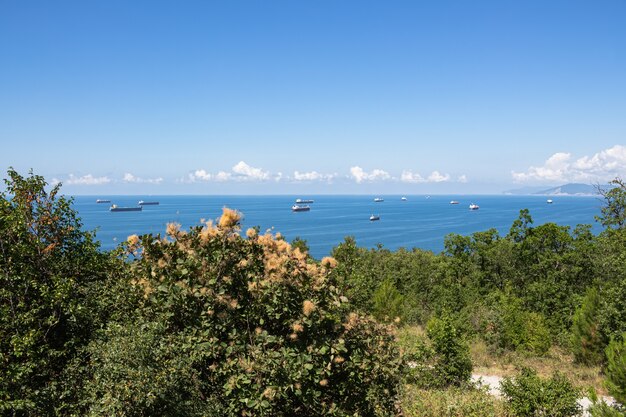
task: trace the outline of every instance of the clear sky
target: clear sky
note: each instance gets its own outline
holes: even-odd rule
[[[1,0],[0,11],[0,168],[32,169],[52,181],[63,181],[65,192],[77,194],[290,193],[494,193],[523,186],[605,181],[617,175],[626,176],[626,0],[568,1],[292,1],[51,1]]]

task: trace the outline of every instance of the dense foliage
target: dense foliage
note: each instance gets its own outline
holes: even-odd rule
[[[333,250],[333,256],[340,262],[337,271],[348,295],[359,308],[380,315],[385,303],[406,322],[425,325],[431,317],[440,315],[445,311],[451,312],[466,332],[484,338],[494,351],[517,350],[535,354],[544,354],[553,343],[572,349],[579,361],[587,363],[605,363],[604,350],[611,338],[619,338],[626,329],[626,232],[622,220],[626,188],[620,180],[616,180],[613,188],[605,193],[606,200],[600,219],[608,228],[595,237],[588,226],[580,225],[573,229],[551,223],[535,226],[528,210],[522,210],[506,235],[501,235],[494,229],[465,236],[451,234],[445,238],[445,251],[439,255],[416,249],[391,252],[381,247],[369,250],[358,247],[353,238],[348,238]]]
[[[226,209],[217,224],[208,223],[185,232],[170,224],[166,238],[150,235],[128,237],[127,250],[139,256],[130,265],[129,282],[143,294],[132,326],[110,323],[103,339],[92,348],[96,372],[90,383],[90,409],[94,415],[120,415],[131,406],[140,415],[284,415],[387,416],[395,414],[399,376],[400,356],[394,347],[392,330],[350,310],[350,305],[337,286],[334,270],[336,260],[327,257],[319,263],[308,261],[306,254],[279,237],[249,229],[246,239],[238,233],[239,213]]]
[[[114,252],[101,252],[92,233],[83,231],[70,200],[59,196],[59,186],[49,188],[42,177],[31,174],[24,178],[11,169],[0,199],[0,415],[243,416],[333,415],[338,416],[399,416],[398,399],[409,392],[420,397],[414,402],[438,410],[432,400],[450,404],[449,415],[480,415],[478,404],[488,404],[484,392],[467,388],[472,368],[467,341],[480,337],[494,354],[515,350],[521,355],[543,355],[555,344],[571,351],[578,362],[603,365],[610,393],[622,404],[626,401],[626,228],[624,222],[626,187],[619,179],[603,195],[606,200],[599,219],[606,230],[593,236],[589,226],[567,227],[551,223],[535,226],[528,210],[522,210],[505,236],[493,229],[466,236],[448,235],[441,255],[421,250],[363,249],[350,237],[333,249],[332,256],[317,262],[308,255],[306,241],[296,238],[291,245],[281,236],[250,229],[243,235],[239,229],[239,214],[226,208],[220,219],[183,231],[171,224],[164,235],[132,236]],[[559,375],[545,381],[529,370],[505,383],[505,394],[517,416],[529,407],[558,415],[576,415],[572,400],[579,394]],[[395,326],[400,322],[427,329],[409,344],[396,344]],[[620,415],[624,407],[597,405],[593,415]],[[470,402],[456,402],[448,396],[455,391]],[[412,415],[431,415],[413,408]],[[492,403],[486,414],[497,413]],[[403,382],[412,389],[401,392]]]
[[[122,248],[109,254],[99,251],[92,234],[83,231],[69,200],[58,196],[59,186],[47,193],[44,179],[35,175],[24,178],[10,170],[6,194],[0,196],[0,411],[1,415],[237,416],[270,415],[396,416],[402,359],[395,345],[393,326],[383,325],[353,309],[338,285],[334,258],[313,261],[298,245],[294,248],[279,235],[263,234],[252,228],[242,237],[239,228],[239,214],[226,208],[215,226],[212,221],[184,232],[169,224],[166,236],[130,236]]]
[[[104,313],[97,301],[108,274],[114,275],[116,267],[110,257],[99,251],[92,234],[82,231],[80,222],[70,207],[71,201],[58,196],[59,187],[54,187],[48,193],[43,177],[32,175],[25,178],[10,169],[5,192],[0,195],[0,414],[33,415],[64,414],[77,403],[76,382],[71,374],[72,368],[83,363],[80,353],[93,337]]]

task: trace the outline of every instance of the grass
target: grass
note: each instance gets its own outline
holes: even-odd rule
[[[607,395],[603,376],[599,366],[591,366],[574,363],[573,355],[562,348],[554,346],[543,356],[535,356],[519,352],[505,352],[501,354],[494,354],[483,340],[476,338],[470,342],[470,352],[474,368],[472,373],[476,374],[505,377],[517,375],[522,367],[534,368],[542,378],[551,377],[557,371],[563,374],[578,388],[586,392],[590,388],[594,388],[599,395]],[[432,389],[425,389],[413,384],[405,384],[401,406],[406,417],[472,417],[476,416],[495,417],[510,417],[505,402],[492,396],[484,390],[471,387]],[[403,352],[408,353],[414,352],[417,345],[429,343],[423,328],[419,326],[404,326],[398,330],[398,342]]]
[[[476,338],[470,342],[470,350],[475,374],[495,376],[514,376],[518,374],[521,367],[529,367],[535,369],[541,377],[549,377],[558,371],[565,375],[576,387],[586,391],[592,386],[600,395],[607,395],[600,367],[575,364],[571,354],[561,348],[554,346],[543,356],[537,356],[516,352],[493,353],[482,339]],[[406,417],[459,417],[463,416],[509,417],[504,401],[489,395],[486,391],[468,387],[462,388],[424,389],[412,384],[405,384],[402,399],[402,408]],[[419,326],[405,326],[398,330],[398,342],[403,352],[412,352],[419,343],[424,343],[426,337],[424,329]]]
[[[475,374],[505,376],[511,376],[516,375],[521,367],[528,367],[536,370],[540,376],[545,377],[551,376],[558,371],[565,375],[576,387],[586,390],[592,386],[600,395],[606,395],[606,390],[604,386],[604,379],[600,367],[596,366],[581,365],[574,362],[572,355],[561,348],[554,346],[543,356],[534,356],[517,352],[505,352],[499,356],[490,352],[485,342],[479,339],[474,339],[470,345],[470,350],[474,367],[473,372]]]
[[[541,377],[550,377],[557,371],[563,373],[577,387],[583,389],[594,388],[599,395],[608,395],[604,386],[604,377],[599,366],[580,365],[574,362],[573,355],[563,349],[556,346],[551,347],[547,354],[543,356],[533,356],[526,353],[507,351],[501,354],[494,354],[483,340],[476,338],[470,342],[470,351],[474,368],[473,374],[500,376],[515,376],[521,367],[527,367],[535,369]],[[404,351],[411,351],[411,347],[416,345],[418,341],[426,338],[424,329],[420,326],[405,326],[399,330],[398,335],[399,344]]]
[[[508,417],[504,402],[491,396],[483,390],[467,388],[456,388],[452,387],[443,389],[421,389],[413,385],[406,385],[404,391],[402,399],[402,409],[406,417]]]

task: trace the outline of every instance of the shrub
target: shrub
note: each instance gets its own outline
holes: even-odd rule
[[[85,397],[89,399],[89,409],[88,414],[95,417],[104,415],[119,416],[157,415],[162,416],[187,416],[200,415],[204,412],[209,415],[220,415],[224,412],[218,399],[213,399],[212,404],[202,400],[200,373],[192,364],[199,359],[194,356],[196,352],[191,345],[192,339],[187,335],[169,332],[161,322],[139,322],[133,323],[109,325],[103,338],[91,344],[89,351],[94,371],[91,382],[85,386]]]
[[[580,416],[583,408],[576,402],[581,393],[574,388],[569,380],[558,372],[549,379],[543,379],[538,376],[535,371],[525,367],[517,377],[503,379],[501,383],[501,391],[507,402],[512,415],[520,417],[536,417],[540,416],[563,417]]]
[[[472,365],[468,345],[454,325],[450,316],[445,314],[440,318],[434,318],[430,320],[427,326],[427,333],[432,343],[436,358],[434,367],[438,382],[442,385],[459,385],[468,381],[471,377]]]
[[[396,416],[401,363],[391,327],[381,325],[367,317],[352,312],[348,301],[339,291],[334,271],[336,260],[324,257],[319,264],[280,237],[249,230],[246,238],[239,236],[239,214],[226,208],[216,226],[210,222],[183,232],[175,225],[168,225],[167,237],[148,235],[130,237],[126,246],[130,254],[141,255],[132,264],[128,283],[144,295],[133,323],[145,323],[140,327],[111,323],[103,341],[92,346],[95,370],[88,401],[92,414],[113,415],[123,409],[127,415],[150,415],[156,410],[167,415],[282,416],[298,415],[303,416]]]
[[[405,382],[424,389],[438,387],[441,385],[437,379],[436,355],[431,342],[421,328],[404,327],[399,332],[398,342],[404,359],[408,365],[405,369]]]
[[[547,352],[551,344],[549,331],[541,314],[525,310],[522,306],[522,300],[514,295],[503,292],[498,292],[493,295],[492,308],[492,313],[486,317],[483,334],[486,341],[497,350],[509,349],[541,355]]]
[[[589,396],[592,402],[592,404],[587,408],[588,414],[592,417],[626,417],[626,408],[618,403],[609,404],[603,399],[599,398],[595,390],[590,388]]]

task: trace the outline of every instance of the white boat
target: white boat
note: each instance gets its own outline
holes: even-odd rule
[[[296,199],[295,202],[297,204],[309,204],[314,203],[314,200],[310,199]]]
[[[291,209],[295,212],[306,211],[310,211],[310,206],[306,205],[302,205],[294,204]]]
[[[553,202],[553,200],[552,199],[548,199],[547,202],[547,204],[552,204]]]
[[[377,197],[375,199],[374,197],[374,202],[383,202],[384,200],[383,198]]]
[[[119,207],[115,204],[111,206],[109,210],[112,212],[123,212],[138,211],[142,211],[142,207],[141,206],[137,207]]]
[[[407,198],[406,197],[402,197],[401,200],[402,201],[407,201]]]
[[[380,216],[378,215],[374,215],[372,214],[369,219],[371,221],[376,221],[380,220]]]
[[[477,210],[479,209],[479,205],[472,203],[469,205],[469,209],[472,210]]]
[[[454,205],[459,204],[459,201],[453,200],[448,203]]]
[[[96,203],[110,203],[111,201],[112,200],[104,199],[98,199],[97,198]]]
[[[138,202],[139,207],[140,206],[147,205],[159,205],[159,202],[157,201],[144,201],[142,200]]]

